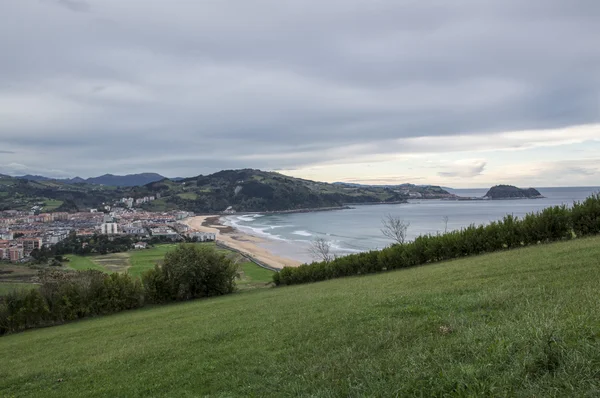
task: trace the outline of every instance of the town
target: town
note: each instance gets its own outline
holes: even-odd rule
[[[195,214],[183,211],[151,212],[133,207],[156,199],[152,197],[145,197],[140,199],[124,198],[112,206],[107,205],[100,209],[91,209],[85,212],[69,213],[63,212],[41,213],[39,207],[34,207],[29,212],[13,210],[0,212],[0,261],[21,262],[30,261],[32,252],[37,249],[50,248],[75,233],[79,237],[91,237],[95,235],[106,235],[111,239],[120,236],[131,236],[136,242],[131,249],[142,249],[147,247],[147,242],[154,238],[159,238],[163,241],[188,241],[203,242],[216,240],[216,234],[194,231],[181,221]]]

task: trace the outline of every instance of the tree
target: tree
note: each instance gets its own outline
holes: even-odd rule
[[[448,227],[449,217],[446,215],[442,217],[442,219],[444,223],[445,227],[444,229],[444,233],[447,233],[448,229]]]
[[[402,245],[406,242],[407,236],[407,231],[410,225],[410,223],[398,217],[389,214],[384,218],[382,220],[382,226],[381,231],[384,236],[393,240],[398,244]]]
[[[230,255],[218,251],[213,247],[190,244],[180,244],[176,249],[167,253],[162,266],[157,266],[143,274],[142,278],[148,301],[157,303],[171,301],[188,300],[203,297],[207,297],[232,293],[235,289],[235,279],[238,275],[238,267]]]
[[[334,258],[334,256],[331,252],[331,243],[323,238],[317,238],[311,242],[311,247],[310,245],[309,251],[311,255],[315,260],[319,260],[323,261],[327,263],[331,262]]]

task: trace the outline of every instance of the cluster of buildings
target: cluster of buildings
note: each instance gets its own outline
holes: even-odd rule
[[[120,198],[119,203],[123,204],[128,208],[132,208],[135,206],[133,205],[139,206],[143,205],[143,204],[151,202],[157,199],[160,199],[160,193],[157,193],[156,196],[147,196],[140,198],[135,199],[130,197],[128,198]]]
[[[82,236],[91,236],[97,234],[102,234],[111,236],[128,235],[138,238],[137,248],[145,247],[144,240],[156,236],[176,240],[180,240],[186,237],[200,241],[216,241],[216,234],[193,231],[180,221],[194,214],[180,211],[164,212],[149,212],[127,207],[113,207],[109,213],[95,211],[72,213],[50,213],[36,214],[35,212],[9,211],[0,212],[0,260],[16,262],[27,261],[33,250],[54,245],[65,239],[72,233]]]

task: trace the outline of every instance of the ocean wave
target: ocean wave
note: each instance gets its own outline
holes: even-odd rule
[[[310,232],[302,230],[300,230],[292,232],[292,234],[297,235],[309,237],[313,235]]]
[[[353,249],[351,248],[345,247],[340,245],[339,242],[335,243],[332,242],[331,245],[331,250],[332,248],[334,252],[335,251],[346,253],[360,253],[366,251],[364,250]]]
[[[255,217],[249,215],[246,215],[242,216],[236,216],[237,220],[249,222],[251,222],[255,220]]]

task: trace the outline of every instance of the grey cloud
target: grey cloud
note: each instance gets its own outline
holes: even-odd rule
[[[436,173],[441,177],[452,177],[471,178],[482,174],[487,164],[485,161],[477,161],[477,162],[458,164],[447,166],[448,170]]]
[[[86,12],[90,11],[90,7],[89,3],[86,2],[81,0],[50,0],[52,1],[59,5],[68,9],[75,12]]]
[[[597,169],[595,170],[590,168],[580,167],[568,167],[565,171],[570,174],[581,175],[588,176],[592,176],[598,174],[598,170]]]
[[[109,171],[153,170],[172,175],[188,175],[235,167],[285,168],[305,166],[325,160],[336,162],[349,156],[372,156],[403,150],[389,143],[400,138],[431,137],[423,146],[436,148],[436,136],[490,134],[502,131],[561,127],[600,121],[600,51],[597,45],[600,30],[596,18],[600,9],[598,1],[514,0],[482,2],[478,0],[444,3],[386,0],[367,2],[356,0],[310,1],[200,2],[180,1],[143,3],[132,0],[47,0],[39,2],[3,2],[0,11],[6,21],[0,27],[0,49],[8,61],[0,64],[0,146],[35,151],[31,162],[50,163],[57,155],[71,159],[67,166],[73,175]],[[267,157],[271,154],[287,155],[278,159]],[[351,146],[364,149],[340,150]]]

